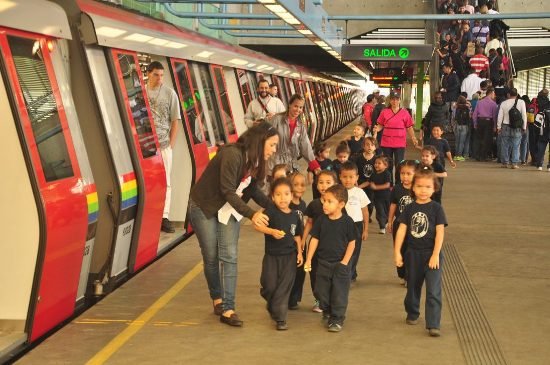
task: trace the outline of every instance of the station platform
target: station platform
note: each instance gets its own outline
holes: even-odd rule
[[[363,245],[358,268],[358,280],[351,288],[346,321],[342,333],[329,333],[320,321],[321,315],[311,311],[313,301],[308,278],[304,287],[304,297],[298,310],[289,311],[289,331],[276,331],[259,293],[259,280],[264,247],[263,235],[244,222],[239,243],[239,269],[237,299],[237,311],[244,322],[243,328],[234,328],[221,323],[214,314],[202,270],[200,250],[194,236],[171,251],[18,360],[16,364],[260,364],[547,364],[550,357],[550,275],[548,269],[550,258],[550,192],[550,172],[538,172],[532,167],[523,167],[518,170],[502,169],[499,164],[466,161],[451,169],[445,183],[443,201],[449,224],[445,232],[444,288],[441,338],[430,338],[424,327],[423,303],[419,323],[415,326],[406,325],[403,303],[406,289],[399,284],[393,264],[391,235],[379,235],[375,220],[370,226],[368,239]],[[352,132],[351,124],[328,140],[334,146]],[[419,158],[419,150],[407,150],[406,158]]]

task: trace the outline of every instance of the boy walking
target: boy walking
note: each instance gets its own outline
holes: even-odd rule
[[[328,332],[339,332],[342,328],[348,303],[348,299],[351,277],[349,264],[353,254],[355,246],[356,232],[353,219],[341,212],[348,200],[347,189],[340,185],[334,185],[327,189],[323,197],[323,214],[315,222],[311,234],[311,240],[304,269],[310,272],[312,258],[316,252],[318,263],[316,283],[313,295],[320,301],[320,307],[323,311],[323,319],[328,319]]]

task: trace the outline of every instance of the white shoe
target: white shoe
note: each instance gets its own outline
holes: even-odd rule
[[[550,172],[550,166],[548,169],[548,172]]]
[[[379,231],[379,234],[386,234],[386,229],[385,228],[381,228]]]
[[[539,171],[542,171],[542,167],[537,167],[538,172]]]

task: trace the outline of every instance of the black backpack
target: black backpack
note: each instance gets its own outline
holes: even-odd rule
[[[455,119],[457,124],[460,125],[469,125],[470,120],[471,120],[470,116],[470,112],[469,108],[461,107],[457,107],[455,114]]]
[[[516,129],[518,128],[522,128],[524,123],[523,118],[521,112],[517,109],[517,105],[519,98],[516,98],[516,100],[514,104],[510,110],[509,111],[509,124],[510,128]]]

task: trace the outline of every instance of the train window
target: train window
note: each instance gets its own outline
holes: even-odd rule
[[[241,102],[242,100],[244,110],[246,110],[250,102],[254,99],[250,87],[250,83],[246,71],[241,69],[235,69],[235,71],[238,81],[240,89],[241,95]]]
[[[143,158],[148,158],[156,155],[157,148],[144,96],[144,94],[137,68],[139,67],[133,55],[129,54],[117,53],[117,59],[123,80],[126,95],[131,111],[136,131],[138,135],[139,146],[141,150]]]
[[[225,130],[221,121],[214,88],[208,67],[206,64],[193,63],[193,69],[198,77],[196,80],[198,85],[198,90],[202,91],[201,95],[203,95],[201,102],[203,106],[203,111],[202,115],[205,119],[207,129],[210,139],[216,144],[222,144],[226,142]]]
[[[257,96],[257,80],[255,75],[254,72],[250,71],[245,72],[247,73],[248,79],[250,84],[250,88],[252,92],[252,99],[256,98]]]
[[[228,97],[227,90],[223,74],[223,70],[221,66],[210,66],[213,72],[215,85],[217,89],[218,94],[221,107],[221,112],[222,118],[225,124],[228,135],[232,135],[236,134],[236,130]]]
[[[42,52],[42,48],[38,40],[7,36],[17,74],[18,80],[25,103],[44,174],[47,182],[69,177],[74,175],[73,169],[61,123],[57,104],[48,75]]]
[[[201,124],[201,120],[198,116],[196,105],[200,102],[200,94],[197,92],[195,93],[190,83],[187,66],[186,63],[174,61],[174,68],[181,95],[182,102],[181,103],[185,117],[191,130],[193,144],[203,143],[205,139],[203,130],[204,126]]]

